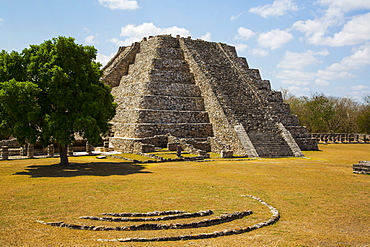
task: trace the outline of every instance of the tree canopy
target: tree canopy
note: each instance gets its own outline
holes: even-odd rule
[[[311,97],[303,96],[293,96],[285,89],[282,90],[284,102],[289,104],[291,109],[292,114],[297,115],[300,123],[300,125],[306,126],[311,133],[365,133],[370,134],[370,96],[365,96],[365,103],[362,104],[350,98],[346,97],[341,98],[337,97],[326,96],[323,94],[312,94]]]
[[[370,134],[370,95],[367,95],[364,100],[365,100],[366,105],[362,108],[361,113],[357,121],[358,124],[361,132]]]
[[[66,153],[66,146],[74,142],[76,133],[88,140],[91,144],[96,145],[102,141],[102,136],[108,133],[110,127],[108,122],[115,114],[115,105],[109,87],[99,80],[102,74],[100,68],[101,64],[95,61],[97,50],[93,47],[76,44],[74,39],[69,37],[59,37],[44,42],[39,45],[32,45],[19,53],[14,51],[9,53],[3,50],[0,54],[0,130],[2,135],[11,135],[17,138],[20,143],[28,142],[32,144],[38,141],[45,145],[56,142],[60,148],[61,164],[68,165],[68,159]]]

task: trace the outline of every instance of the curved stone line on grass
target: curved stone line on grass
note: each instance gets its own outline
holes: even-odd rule
[[[83,219],[113,222],[131,222],[152,221],[164,221],[178,219],[190,218],[197,217],[201,217],[208,216],[213,214],[212,210],[207,210],[205,211],[201,211],[194,213],[183,213],[175,215],[171,215],[155,218],[137,218],[119,217],[121,218],[113,217],[106,217],[86,216],[82,216],[79,218]]]
[[[176,229],[192,228],[205,227],[224,223],[239,219],[245,216],[252,214],[252,211],[245,211],[241,212],[236,212],[232,214],[226,214],[210,219],[191,223],[177,224],[147,224],[135,225],[124,227],[115,227],[93,226],[71,224],[67,224],[63,222],[51,222],[37,221],[37,222],[48,225],[68,228],[73,229],[104,231],[116,230],[120,231],[143,230],[153,230]],[[246,233],[276,223],[280,218],[280,214],[278,210],[257,197],[249,195],[243,195],[241,196],[249,197],[258,201],[270,209],[272,216],[266,221],[249,226],[236,229],[229,229],[207,233],[164,237],[144,238],[133,238],[111,239],[98,239],[98,241],[125,242],[141,242],[164,241],[170,241],[191,240],[213,238],[224,236]]]
[[[143,213],[130,213],[126,212],[122,213],[100,213],[100,215],[106,215],[118,217],[140,217],[157,216],[170,215],[177,214],[181,214],[186,213],[185,211],[177,210],[171,210],[167,211],[158,211]]]
[[[189,223],[185,223],[181,224],[182,223],[160,224],[144,224],[127,226],[119,227],[115,227],[95,226],[71,224],[62,222],[51,222],[37,221],[37,222],[48,225],[81,230],[106,231],[125,231],[148,230],[157,230],[178,229],[195,228],[211,226],[221,224],[242,218],[249,215],[253,213],[252,211],[244,211],[242,212],[235,212],[231,214],[224,214],[217,217],[196,222]]]
[[[172,241],[191,240],[204,239],[221,237],[222,236],[226,236],[240,234],[252,231],[267,226],[274,224],[280,219],[280,214],[278,210],[272,206],[268,204],[261,199],[257,197],[250,195],[241,195],[244,196],[249,197],[258,201],[269,208],[272,215],[269,220],[250,226],[240,228],[236,229],[231,229],[219,231],[216,231],[212,233],[207,233],[188,235],[173,236],[167,237],[143,238],[132,238],[114,239],[108,240],[110,239],[98,239],[98,241],[122,242],[143,242],[166,241]]]

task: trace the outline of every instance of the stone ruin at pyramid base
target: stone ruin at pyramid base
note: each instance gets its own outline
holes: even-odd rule
[[[110,146],[122,152],[141,153],[154,151],[154,147],[167,147],[171,150],[184,150],[188,152],[203,155],[207,152],[226,153],[249,157],[303,157],[301,150],[318,150],[317,140],[309,137],[306,128],[299,126],[297,116],[290,114],[290,106],[283,102],[281,93],[270,89],[270,81],[261,79],[258,69],[250,69],[245,58],[238,57],[235,48],[226,44],[166,35],[146,38],[127,47],[120,47],[118,52],[104,68],[103,81],[112,87],[112,92],[118,105],[116,115],[112,120],[112,137],[110,137]]]

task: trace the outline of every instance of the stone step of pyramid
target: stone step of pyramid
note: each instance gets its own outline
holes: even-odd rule
[[[213,135],[212,125],[209,123],[162,123],[130,123],[112,122],[113,126],[114,124],[113,130],[116,136],[128,138],[140,138],[151,137],[157,135],[170,134],[177,137],[186,138],[206,138]]]
[[[134,82],[124,87],[120,88],[119,92],[115,93],[117,99],[121,97],[136,96],[145,94],[144,92],[150,95],[174,96],[183,97],[201,97],[201,92],[198,86],[194,84],[175,83],[165,82]],[[117,88],[113,88],[113,90],[117,90]]]
[[[136,96],[116,98],[116,102],[118,103],[117,113],[121,110],[132,109],[141,109],[164,110],[189,111],[205,111],[203,99],[200,97],[187,97],[171,96],[149,95],[145,95],[143,96]]]
[[[153,69],[149,72],[150,80],[150,81],[159,82],[181,83],[189,83],[194,84],[194,75],[188,72],[174,71],[166,71]]]
[[[130,82],[160,82],[177,83],[190,84],[194,84],[194,78],[192,74],[188,72],[174,71],[167,71],[155,69],[151,69],[146,72],[147,73],[142,73],[138,70],[134,70],[130,68],[129,72],[130,73],[121,79],[121,84],[127,84]]]
[[[207,111],[191,111],[169,110],[160,110],[144,109],[146,110],[140,109],[136,109],[134,110],[124,110],[120,116],[115,117],[115,121],[118,121],[122,123],[132,123],[133,119],[139,123],[158,123],[162,124],[167,123],[209,123],[209,119]]]

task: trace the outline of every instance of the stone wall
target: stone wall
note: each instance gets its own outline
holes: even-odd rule
[[[311,133],[310,136],[315,139],[317,139],[318,142],[323,143],[370,143],[370,134],[365,134],[345,133]]]

